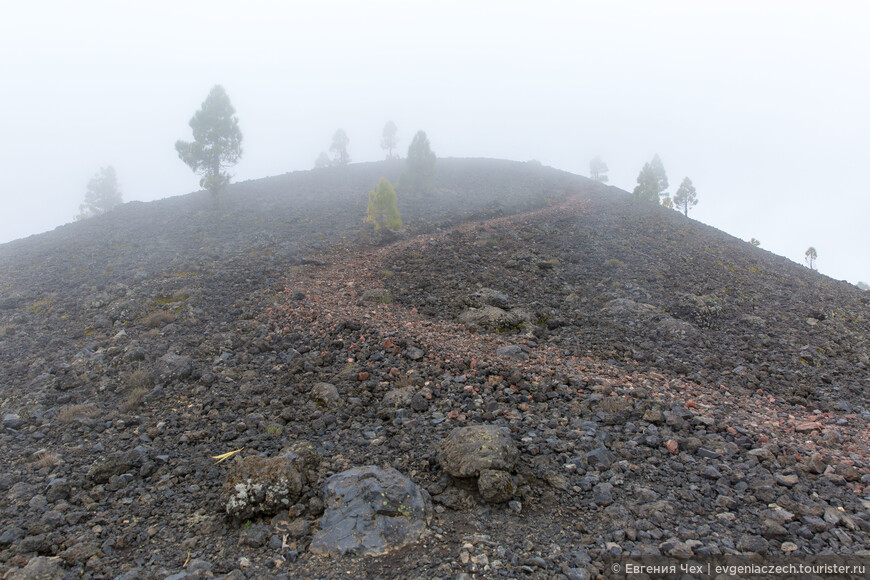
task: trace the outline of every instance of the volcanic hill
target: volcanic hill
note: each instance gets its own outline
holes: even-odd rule
[[[321,578],[347,576],[398,578],[588,578],[607,573],[619,558],[659,555],[681,560],[733,554],[798,556],[870,554],[870,405],[870,295],[661,207],[640,207],[626,192],[537,164],[475,159],[441,159],[432,195],[398,194],[404,229],[374,234],[363,222],[368,192],[383,177],[398,182],[403,162],[370,163],[295,173],[235,184],[217,200],[202,192],[151,203],[128,203],[105,215],[0,246],[0,571],[4,578]],[[261,489],[233,505],[242,466],[273,461],[296,479],[281,508],[269,510]],[[356,477],[346,489],[366,490],[353,509],[374,497],[386,504],[397,487],[416,503],[366,506],[388,531],[361,539],[328,526],[364,522],[332,495],[340,476]],[[475,436],[495,443],[464,449]],[[470,468],[482,449],[489,466]]]

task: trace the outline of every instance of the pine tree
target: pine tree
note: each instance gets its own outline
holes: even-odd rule
[[[83,203],[79,207],[80,212],[76,217],[77,221],[105,213],[122,203],[122,195],[119,190],[116,172],[112,165],[101,169],[89,181]]]
[[[590,178],[601,183],[608,183],[608,173],[609,169],[606,163],[602,161],[600,157],[596,156],[590,162]]]
[[[386,159],[389,160],[398,158],[398,154],[394,154],[394,149],[396,149],[398,143],[397,130],[396,124],[392,121],[388,121],[385,125],[383,129],[381,144],[381,148],[386,152]]]
[[[177,141],[175,145],[179,158],[195,172],[202,175],[200,186],[216,195],[229,183],[230,175],[223,169],[237,163],[242,154],[241,143],[242,137],[235,111],[224,88],[216,84],[189,123],[194,137],[194,142]]]
[[[326,152],[321,152],[315,162],[314,166],[316,169],[329,167],[332,163],[329,157]]]
[[[661,160],[656,153],[651,162],[646,163],[639,174],[637,180],[638,184],[633,192],[636,200],[643,203],[660,204],[660,198],[668,187],[668,179]]]
[[[689,207],[693,207],[698,204],[696,190],[691,181],[687,176],[682,182],[675,195],[673,201],[677,208],[682,210],[687,217]]]
[[[391,183],[385,178],[381,178],[379,185],[369,193],[369,199],[367,209],[367,216],[364,221],[372,223],[376,231],[382,228],[393,229],[402,227],[402,223],[401,216],[397,208],[397,197],[394,189]]]
[[[432,189],[434,182],[436,155],[431,149],[429,140],[425,132],[421,130],[416,133],[409,147],[406,164],[406,169],[401,178],[400,184],[401,188],[418,193],[427,193]]]
[[[351,161],[348,149],[349,143],[349,139],[346,133],[343,129],[338,129],[333,136],[330,150],[333,154],[332,163],[337,166],[341,166],[348,165]]]
[[[810,268],[810,269],[815,270],[814,265],[818,257],[816,249],[813,247],[809,247],[805,253],[805,260]]]

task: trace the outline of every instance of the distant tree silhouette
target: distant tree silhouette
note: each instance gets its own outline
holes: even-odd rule
[[[600,157],[596,156],[590,162],[590,178],[601,183],[608,183],[608,173],[609,169],[606,163],[602,161]]]
[[[759,247],[761,244],[761,242],[757,239],[753,237],[752,237],[750,241],[750,244],[756,247]]]
[[[675,209],[674,201],[673,201],[669,195],[666,195],[661,198],[661,202],[662,206],[668,209]]]
[[[338,129],[333,136],[330,148],[333,155],[332,161],[333,165],[340,166],[347,165],[352,161],[348,151],[349,139],[346,133],[343,129]]]
[[[382,134],[381,147],[386,153],[386,160],[394,159],[398,158],[398,153],[394,154],[394,151],[397,147],[398,141],[396,124],[392,121],[388,121],[384,126]]]
[[[406,169],[401,178],[400,183],[402,189],[419,193],[427,193],[432,189],[434,182],[436,155],[431,149],[430,143],[425,132],[421,130],[416,133],[409,147],[406,162]]]
[[[321,152],[317,159],[315,161],[314,168],[324,168],[329,167],[332,163],[329,157],[326,152]]]
[[[83,203],[79,207],[80,212],[75,219],[80,220],[105,213],[122,203],[122,195],[119,190],[116,172],[112,166],[103,168],[89,180]]]
[[[392,229],[400,228],[402,224],[401,216],[397,208],[397,197],[394,189],[391,183],[385,178],[381,178],[379,185],[369,193],[369,199],[367,209],[367,216],[365,221],[373,224],[376,231],[382,228]]]
[[[644,165],[637,179],[638,184],[633,192],[636,200],[643,203],[659,204],[661,195],[665,192],[669,185],[666,173],[660,158],[657,153],[652,160]]]
[[[237,163],[242,154],[241,144],[242,136],[234,109],[224,88],[215,84],[200,109],[189,122],[194,138],[194,142],[177,141],[175,145],[179,158],[195,172],[202,175],[200,186],[216,195],[230,182],[230,176],[224,169]]]
[[[818,257],[816,249],[813,247],[809,247],[805,253],[805,260],[810,268],[814,270],[814,265]]]
[[[674,196],[673,201],[677,208],[683,211],[685,216],[687,216],[689,208],[698,204],[696,190],[691,181],[687,176],[682,182]]]

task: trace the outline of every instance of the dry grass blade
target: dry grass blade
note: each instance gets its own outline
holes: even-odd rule
[[[64,407],[58,412],[57,419],[62,423],[70,423],[74,421],[89,418],[94,418],[100,414],[100,410],[98,406],[88,403],[81,404],[76,404]]]
[[[218,460],[215,464],[218,464],[222,462],[243,450],[245,448],[243,447],[234,451],[233,451],[211,457]]]

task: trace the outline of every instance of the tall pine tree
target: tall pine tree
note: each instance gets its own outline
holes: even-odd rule
[[[179,158],[201,176],[200,186],[216,195],[230,182],[230,176],[224,169],[236,164],[242,155],[241,143],[242,137],[235,111],[224,88],[215,84],[200,109],[189,122],[194,138],[194,142],[177,141],[175,145]]]
[[[684,212],[684,215],[688,216],[688,211],[690,207],[693,207],[698,204],[696,190],[691,181],[687,176],[682,182],[675,195],[674,196],[673,201],[676,207]]]

